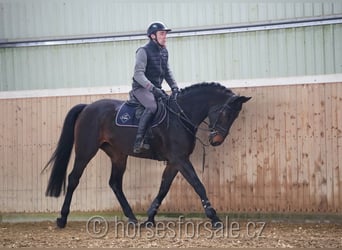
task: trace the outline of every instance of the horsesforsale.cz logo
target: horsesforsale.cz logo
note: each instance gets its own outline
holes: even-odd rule
[[[122,123],[126,123],[127,121],[131,119],[131,117],[128,113],[124,113],[124,114],[120,116],[120,119]]]
[[[176,219],[164,221],[157,221],[153,227],[145,226],[142,224],[137,224],[130,222],[126,222],[115,217],[111,222],[107,221],[104,217],[96,215],[88,219],[86,226],[86,230],[89,236],[93,238],[104,238],[109,232],[109,228],[114,231],[110,234],[116,238],[121,237],[129,238],[160,239],[164,238],[173,239],[188,239],[205,238],[209,239],[222,238],[258,238],[264,237],[263,232],[267,223],[263,221],[248,221],[241,223],[239,221],[231,220],[227,215],[218,228],[212,228],[212,223],[208,221],[186,220],[184,216],[180,216]]]

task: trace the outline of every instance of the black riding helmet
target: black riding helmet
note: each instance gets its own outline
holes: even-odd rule
[[[168,32],[172,30],[170,29],[166,26],[166,25],[161,22],[154,22],[150,24],[147,30],[147,36],[149,37],[153,34],[154,34],[158,31],[166,31]]]

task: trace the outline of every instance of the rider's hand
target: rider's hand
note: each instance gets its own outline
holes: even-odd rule
[[[171,89],[172,93],[171,95],[172,99],[176,100],[177,98],[177,96],[179,92],[179,88],[178,87],[174,87]]]
[[[174,87],[170,90],[172,91],[172,95],[175,95],[179,93],[179,88],[178,87]]]
[[[165,93],[160,89],[156,87],[153,87],[151,91],[156,98],[165,98]]]

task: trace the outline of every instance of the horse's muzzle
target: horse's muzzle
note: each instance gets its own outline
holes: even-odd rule
[[[222,144],[224,140],[224,137],[217,131],[212,131],[209,136],[209,141],[212,146],[218,146]]]

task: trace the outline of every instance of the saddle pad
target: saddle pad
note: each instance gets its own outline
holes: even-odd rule
[[[117,126],[132,127],[138,127],[140,116],[138,119],[136,116],[137,106],[129,104],[128,105],[126,101],[125,103],[123,103],[119,109],[115,118],[115,123]],[[151,127],[154,127],[158,125],[164,120],[166,116],[166,112],[165,108],[161,108],[161,107],[158,103],[158,109],[155,115],[152,120]]]

